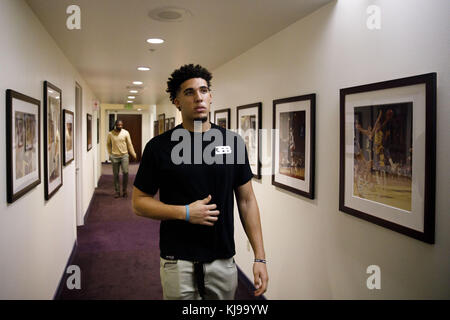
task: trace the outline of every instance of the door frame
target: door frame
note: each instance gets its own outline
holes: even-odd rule
[[[107,137],[109,133],[109,116],[110,114],[114,114],[114,121],[118,120],[117,119],[117,115],[119,114],[130,115],[140,115],[141,117],[141,128],[140,132],[141,138],[141,152],[143,152],[143,145],[142,147],[143,139],[143,121],[142,123],[143,118],[143,114],[140,112],[131,112],[127,110],[122,111],[114,110],[106,110],[106,114],[105,118],[107,123],[105,123],[105,136]],[[106,159],[107,157],[106,162],[109,162],[107,146],[105,143],[106,152],[105,150]]]
[[[84,226],[83,209],[82,181],[83,173],[83,163],[82,158],[83,147],[82,149],[83,142],[82,138],[83,118],[83,91],[81,85],[77,82],[75,82],[75,134],[76,132],[75,139],[75,183],[76,205],[76,218],[77,226]]]

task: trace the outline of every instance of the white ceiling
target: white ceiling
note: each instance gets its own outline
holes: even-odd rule
[[[29,5],[68,58],[81,74],[101,103],[125,103],[128,94],[127,86],[132,86],[132,81],[140,80],[144,82],[143,89],[136,96],[135,102],[139,104],[155,104],[161,101],[168,101],[168,95],[165,91],[167,80],[173,70],[186,63],[197,63],[212,70],[231,60],[272,35],[333,0],[27,0]],[[190,13],[180,22],[165,22],[154,20],[149,17],[149,12],[154,9],[169,6],[187,9]],[[66,21],[69,16],[66,12],[67,6],[77,4],[81,9],[81,30],[67,30]],[[149,38],[163,38],[165,43],[157,45],[145,42]],[[151,71],[143,72],[137,70],[138,65],[150,66]]]

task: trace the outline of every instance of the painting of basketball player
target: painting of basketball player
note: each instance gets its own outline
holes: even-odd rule
[[[32,114],[25,114],[25,150],[28,151],[32,150],[34,145],[36,141],[36,126],[36,116]]]
[[[354,186],[353,195],[359,197],[382,203],[389,206],[401,209],[407,212],[411,212],[411,190],[412,178],[410,169],[412,158],[412,102],[381,105],[354,107]]]
[[[294,112],[284,112],[280,113],[279,163],[279,173],[298,179],[305,180],[305,123],[306,111],[296,111]]]
[[[218,118],[217,121],[217,125],[223,128],[227,129],[227,119],[225,118]]]
[[[244,142],[246,146],[248,152],[248,156],[250,165],[256,165],[257,159],[257,146],[256,115],[245,115],[240,117],[240,127],[242,131]]]
[[[72,151],[73,147],[73,123],[69,122],[67,123],[66,124],[66,129],[65,133],[66,143],[66,151],[68,152]]]
[[[52,182],[60,178],[61,174],[61,160],[60,145],[61,141],[60,132],[60,121],[61,117],[60,112],[60,107],[59,100],[50,96],[49,97],[49,107],[47,115],[48,119],[48,127],[49,125],[48,134],[48,164],[49,182]]]

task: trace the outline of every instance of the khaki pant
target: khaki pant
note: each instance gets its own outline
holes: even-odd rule
[[[125,156],[118,156],[110,155],[110,159],[112,163],[113,174],[114,178],[114,187],[116,192],[119,194],[120,190],[119,171],[121,166],[123,175],[122,180],[122,189],[124,193],[127,191],[128,179],[129,156],[128,154],[123,155]]]
[[[167,260],[160,257],[160,273],[163,292],[163,298],[166,300],[201,300],[194,273],[194,262],[183,260]],[[237,268],[233,257],[228,259],[219,259],[209,263],[203,263],[205,291],[204,300],[234,300],[236,290],[238,281],[237,276]]]

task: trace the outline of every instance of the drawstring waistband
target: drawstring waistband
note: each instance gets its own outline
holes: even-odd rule
[[[194,266],[194,272],[195,278],[197,285],[198,290],[200,295],[203,300],[204,298],[205,291],[204,274],[203,263],[201,262],[193,262]]]

